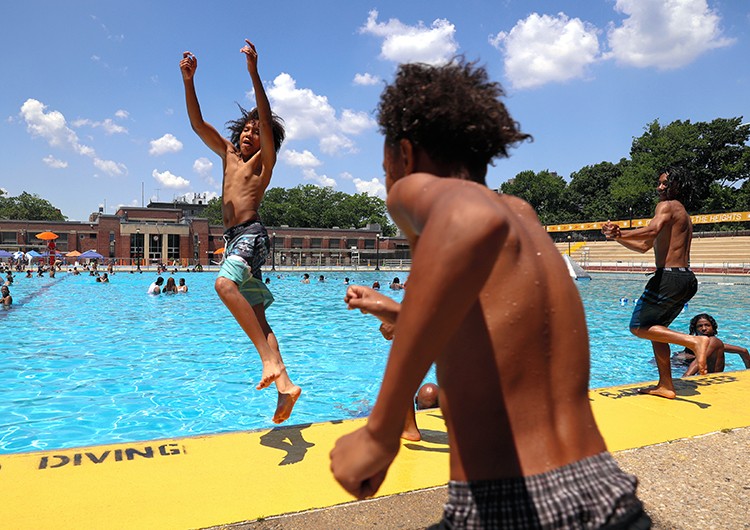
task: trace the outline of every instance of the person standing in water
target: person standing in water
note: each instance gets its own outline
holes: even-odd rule
[[[232,141],[221,136],[217,130],[203,119],[194,84],[194,78],[197,67],[197,57],[189,51],[184,52],[180,63],[184,84],[187,109],[192,128],[205,144],[221,158],[223,164],[222,211],[225,230],[225,253],[215,286],[218,295],[256,347],[262,362],[262,374],[256,389],[260,390],[275,383],[278,393],[277,406],[273,419],[276,424],[288,420],[302,389],[293,384],[281,356],[278,341],[266,318],[265,310],[275,299],[262,281],[261,267],[270,251],[270,240],[258,212],[264,194],[271,180],[278,152],[285,135],[281,120],[272,113],[257,67],[258,55],[255,47],[247,38],[240,52],[246,56],[246,66],[252,82],[257,107],[249,112],[240,107],[242,117],[228,123]]]

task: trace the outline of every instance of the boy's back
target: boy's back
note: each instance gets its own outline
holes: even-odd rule
[[[456,259],[445,244],[467,235],[472,221],[466,217],[481,206],[481,216],[487,224],[495,222],[502,226],[499,252],[493,257],[488,253],[484,258],[495,262],[470,306],[468,314],[449,341],[445,343],[436,361],[441,396],[440,403],[446,418],[452,451],[451,478],[455,480],[473,480],[534,475],[603,451],[605,446],[596,426],[588,399],[589,361],[588,335],[580,296],[556,248],[528,204],[512,196],[501,196],[479,184],[419,174],[411,175],[394,185],[389,196],[389,209],[404,212],[414,221],[419,215],[411,204],[403,203],[426,188],[441,187],[432,197],[442,206],[429,209],[429,215],[413,223],[426,233],[438,217],[445,217],[453,228],[441,228],[443,248],[423,248],[436,239],[410,234],[414,251],[424,255]],[[399,326],[411,294],[419,298],[420,277],[432,275],[433,264],[415,259]],[[463,256],[470,263],[481,256]],[[452,197],[447,206],[440,196]]]

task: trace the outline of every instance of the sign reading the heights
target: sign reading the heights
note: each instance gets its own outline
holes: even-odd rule
[[[703,224],[750,221],[750,212],[731,212],[727,213],[692,215],[691,220],[693,224]],[[606,221],[597,221],[599,222],[578,223],[574,223],[558,225],[549,225],[545,227],[548,232],[583,231],[590,230],[600,230]],[[651,219],[634,219],[632,220],[612,220],[611,222],[623,228],[639,228],[647,226]]]

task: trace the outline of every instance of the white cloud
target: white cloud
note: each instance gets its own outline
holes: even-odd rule
[[[190,187],[190,182],[182,177],[175,175],[168,171],[160,172],[153,170],[152,173],[153,178],[160,184],[166,188],[177,189],[182,189]]]
[[[357,135],[369,129],[375,128],[376,121],[365,112],[358,112],[348,109],[344,109],[341,115],[340,126],[343,133],[353,135]]]
[[[49,155],[43,158],[43,162],[48,166],[54,169],[62,169],[68,167],[68,162],[61,160],[57,159],[51,155]]]
[[[268,90],[268,96],[272,103],[272,107],[277,114],[284,118],[288,140],[299,140],[309,138],[317,138],[322,151],[328,154],[335,154],[355,151],[355,142],[347,136],[358,134],[366,129],[375,127],[374,120],[367,120],[354,111],[344,111],[340,120],[336,116],[336,111],[325,96],[315,94],[312,90],[297,88],[295,80],[288,73],[282,73],[275,78],[272,85]]]
[[[318,175],[314,169],[309,168],[303,171],[303,178],[314,182],[323,187],[336,187],[337,185],[336,181],[326,175]]]
[[[519,89],[536,87],[551,82],[560,82],[585,76],[587,66],[599,59],[598,29],[576,18],[570,19],[563,13],[559,13],[556,17],[532,13],[526,19],[518,21],[509,33],[501,32],[489,39],[492,45],[504,52],[505,73],[514,87]]]
[[[129,115],[128,111],[122,109],[115,111],[115,117],[119,119],[126,119],[130,116]]]
[[[218,183],[211,174],[213,169],[213,164],[207,157],[202,157],[195,160],[193,164],[193,170],[205,181],[212,187],[218,187]]]
[[[353,82],[356,85],[366,86],[375,85],[381,81],[380,78],[369,73],[362,74],[356,73]]]
[[[376,177],[368,181],[357,178],[352,179],[354,185],[358,193],[365,193],[371,196],[376,196],[385,199],[386,195],[386,189],[384,184]]]
[[[390,19],[384,23],[377,23],[378,11],[373,9],[368,15],[366,23],[359,29],[360,33],[371,34],[384,39],[381,48],[381,58],[398,63],[417,62],[432,64],[444,64],[450,61],[459,49],[454,37],[455,33],[455,26],[445,19],[436,19],[428,29],[421,21],[415,26],[409,26],[396,19]]]
[[[108,160],[103,160],[98,158],[94,158],[94,164],[98,169],[111,176],[119,175],[123,175],[127,173],[127,167],[123,164]]]
[[[708,7],[706,0],[617,0],[615,9],[627,16],[620,27],[610,27],[608,34],[611,53],[607,55],[620,63],[638,67],[655,67],[659,69],[675,69],[686,65],[708,50],[730,45],[735,41],[721,36],[720,16]]]
[[[284,162],[291,166],[312,168],[311,167],[319,167],[322,163],[315,155],[308,150],[305,150],[301,152],[293,150],[283,150],[280,157]]]
[[[176,137],[168,133],[158,139],[150,141],[151,149],[150,147],[149,153],[153,156],[157,156],[169,153],[175,153],[181,151],[183,147],[183,144]]]
[[[77,134],[67,126],[66,120],[63,114],[57,111],[46,112],[46,106],[39,101],[31,98],[25,101],[21,108],[21,115],[27,125],[27,129],[32,136],[44,138],[50,146],[54,147],[70,149],[79,154],[91,158],[96,168],[110,175],[122,175],[127,173],[127,167],[123,164],[98,158],[94,148],[80,143]]]
[[[107,135],[126,133],[129,131],[124,127],[115,123],[112,119],[108,118],[100,122],[93,121],[88,119],[81,119],[75,120],[71,123],[73,127],[79,128],[84,126],[88,126],[94,128],[102,128]]]

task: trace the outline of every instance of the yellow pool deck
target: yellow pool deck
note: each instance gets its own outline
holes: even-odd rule
[[[183,529],[209,527],[347,503],[354,500],[337,485],[329,471],[328,454],[337,438],[364,424],[364,419],[297,425],[265,430],[7,455],[0,455],[0,528],[27,529],[51,528],[60,529],[113,528],[142,529]],[[750,376],[750,371],[708,375],[675,381],[678,397],[672,401],[636,393],[641,384],[599,389],[590,392],[593,409],[610,451],[616,452],[750,425]],[[444,485],[448,479],[448,457],[447,436],[439,410],[418,412],[417,420],[425,439],[417,443],[405,442],[378,494],[382,496]]]

